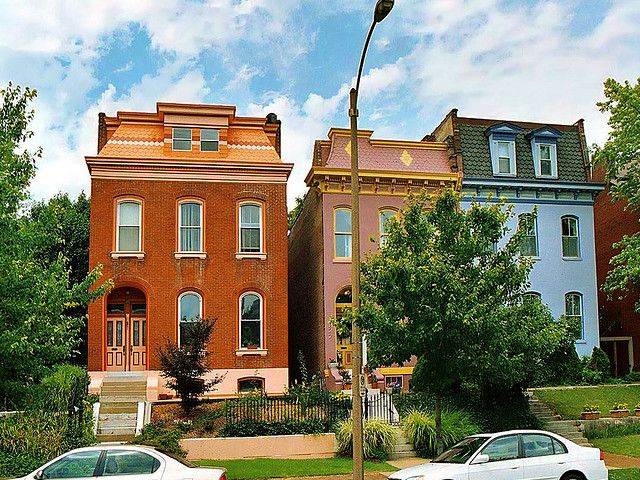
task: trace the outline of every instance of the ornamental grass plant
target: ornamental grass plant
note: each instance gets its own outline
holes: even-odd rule
[[[396,427],[379,420],[368,420],[364,422],[363,431],[363,447],[365,459],[386,460],[393,451],[398,434]],[[351,420],[347,420],[338,423],[336,431],[336,439],[338,447],[338,454],[348,456],[352,455],[353,424]]]

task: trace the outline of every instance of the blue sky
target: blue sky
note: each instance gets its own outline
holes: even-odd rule
[[[33,198],[46,198],[61,190],[75,194],[90,187],[83,156],[95,154],[98,111],[112,115],[118,110],[155,110],[155,101],[209,102],[238,105],[238,114],[263,115],[273,110],[283,120],[283,159],[296,165],[289,183],[289,199],[302,194],[314,138],[325,138],[330,126],[347,126],[347,94],[353,78],[375,0],[245,0],[25,1],[0,0],[0,85],[10,81],[39,89],[34,142],[45,149],[32,190]],[[366,63],[360,102],[360,127],[374,129],[376,137],[418,139],[433,129],[450,109],[457,106],[460,115],[570,124],[584,117],[589,142],[603,143],[607,136],[606,120],[594,105],[602,96],[602,83],[606,77],[635,80],[640,74],[640,0],[529,0],[398,0],[390,16],[377,28]]]

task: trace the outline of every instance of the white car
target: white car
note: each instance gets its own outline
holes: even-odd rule
[[[596,448],[580,446],[558,435],[546,431],[530,430],[515,430],[490,434],[480,434],[466,438],[429,463],[401,470],[392,474],[389,478],[395,480],[562,480],[608,480],[608,472],[603,460],[602,452]]]
[[[226,480],[226,469],[200,468],[180,458],[162,452],[151,447],[128,445],[99,445],[97,446],[77,449],[66,453],[49,462],[34,472],[25,476],[20,480],[89,479],[98,480],[94,477],[103,477],[107,480],[125,479],[130,480]]]

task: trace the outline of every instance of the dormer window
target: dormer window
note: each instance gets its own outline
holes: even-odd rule
[[[516,135],[520,132],[520,128],[514,125],[507,123],[499,123],[488,128],[485,134],[489,141],[492,164],[493,176],[516,176],[516,154],[515,143]]]
[[[200,129],[200,151],[215,152],[219,151],[219,129]]]
[[[174,151],[191,151],[192,139],[192,130],[189,128],[172,128],[172,147]]]
[[[558,178],[557,149],[556,141],[562,134],[557,130],[551,127],[543,127],[530,132],[527,136],[531,143],[533,157],[536,177],[543,178]]]

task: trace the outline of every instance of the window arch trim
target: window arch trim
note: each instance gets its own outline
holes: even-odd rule
[[[179,347],[181,344],[181,339],[180,326],[182,322],[181,318],[182,316],[182,309],[181,302],[183,298],[187,295],[193,295],[197,297],[199,301],[199,312],[198,314],[201,320],[203,317],[203,297],[201,293],[195,290],[191,289],[186,289],[180,293],[177,298],[177,343]]]
[[[578,216],[570,214],[561,216],[560,225],[562,255],[563,259],[581,259],[581,249],[580,226],[580,220]],[[569,235],[565,236],[564,231],[564,220],[573,220],[575,223],[575,235]],[[575,239],[575,248],[577,255],[565,255],[565,245],[569,246],[569,240],[565,241],[565,239],[570,239]]]
[[[143,236],[143,229],[144,227],[143,222],[144,214],[143,216],[144,204],[143,200],[141,197],[130,195],[117,197],[115,200],[115,233],[113,253],[119,256],[143,256]],[[137,250],[120,250],[120,206],[125,203],[132,203],[138,205],[138,241]]]
[[[240,386],[242,382],[251,381],[256,381],[261,383],[261,390],[264,394],[265,390],[266,382],[265,378],[257,376],[251,376],[247,377],[242,377],[237,379],[237,391],[239,395],[241,393]]]
[[[205,242],[205,237],[204,233],[205,227],[205,204],[204,200],[198,197],[183,197],[178,199],[177,204],[177,225],[176,248],[176,253],[179,257],[190,256],[201,256],[206,253]],[[200,248],[197,250],[182,250],[181,233],[183,227],[182,222],[182,204],[198,204],[200,208],[199,241]]]
[[[249,257],[257,257],[266,258],[266,254],[265,213],[265,202],[261,200],[252,198],[245,198],[237,202],[237,251],[236,258]],[[249,250],[243,250],[242,237],[243,228],[256,228],[254,227],[243,227],[242,216],[242,208],[245,206],[255,206],[259,208],[259,221],[258,225],[259,231],[259,251]]]
[[[240,352],[251,352],[252,350],[260,353],[264,351],[266,342],[265,335],[265,330],[264,326],[266,309],[265,298],[260,292],[253,290],[248,290],[241,293],[238,298],[238,348]],[[243,346],[242,329],[243,318],[242,317],[242,299],[249,295],[253,295],[257,296],[260,302],[259,317],[259,337],[260,343],[258,344],[256,349],[252,349],[247,346]],[[254,322],[257,320],[250,319],[245,320]]]
[[[333,216],[332,220],[333,226],[333,250],[334,260],[341,261],[351,261],[353,250],[352,238],[353,232],[353,218],[351,206],[345,205],[338,205],[333,207]],[[349,211],[349,230],[342,230],[338,231],[337,224],[338,211]],[[338,255],[338,236],[343,236],[348,237],[349,248],[349,255]]]

